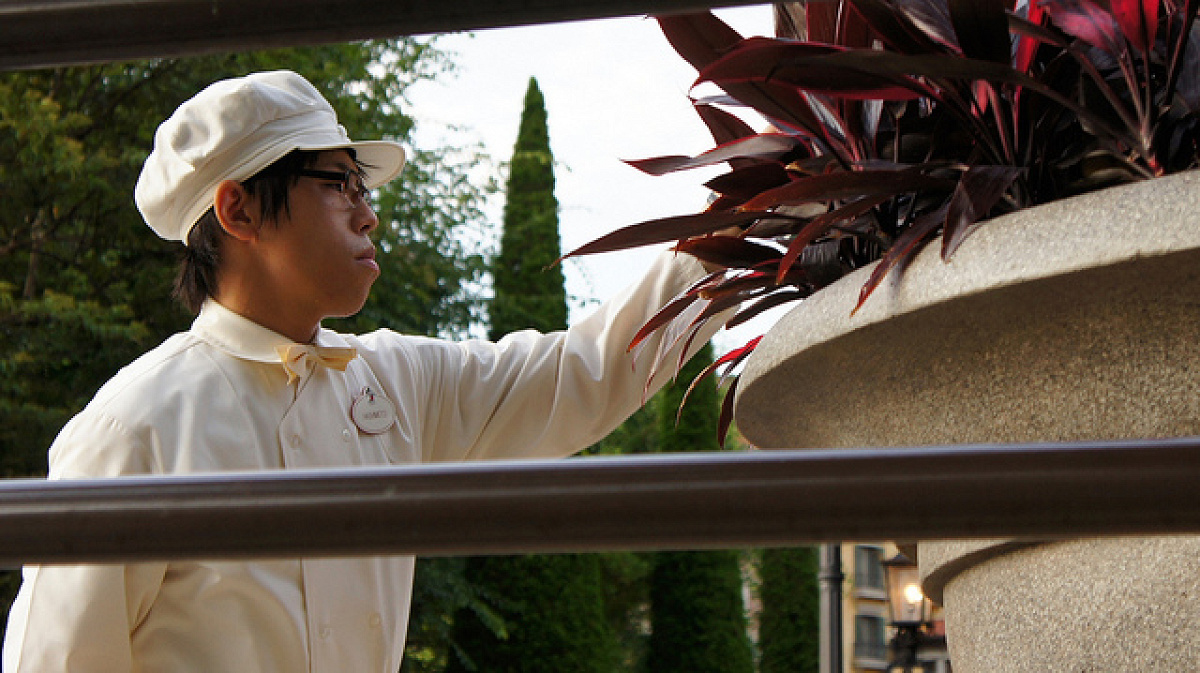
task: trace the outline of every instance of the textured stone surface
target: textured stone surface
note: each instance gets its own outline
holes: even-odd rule
[[[1003,555],[967,570],[945,588],[945,611],[950,658],[956,673],[979,671],[1082,673],[1146,671],[1186,673],[1200,669],[1200,538],[1155,538],[1142,540],[1081,540],[1047,544]]]
[[[1200,435],[1200,222],[1200,174],[1189,173],[1059,202],[990,222],[969,237],[949,264],[942,261],[935,241],[902,274],[893,274],[855,315],[850,313],[870,269],[857,272],[802,303],[768,333],[745,368],[735,411],[740,430],[756,446],[786,448],[841,448],[1085,440]],[[995,540],[923,542],[919,558],[928,593],[943,600],[955,673],[1004,670],[1059,671],[1192,670],[1200,667],[1200,597],[1196,593],[1200,544],[1195,538],[1130,538],[1100,541],[1074,541],[1029,547]],[[1151,601],[1134,609],[1126,600]]]

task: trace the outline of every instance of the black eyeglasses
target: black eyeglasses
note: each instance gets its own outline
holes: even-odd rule
[[[350,210],[365,204],[369,207],[371,202],[371,190],[366,186],[363,174],[358,171],[350,169],[343,171],[331,171],[311,169],[296,169],[295,174],[299,176],[320,179],[340,183],[339,190],[345,199]]]

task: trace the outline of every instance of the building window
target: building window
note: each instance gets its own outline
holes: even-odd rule
[[[855,634],[854,649],[856,658],[880,662],[886,662],[888,656],[886,634],[886,620],[880,616],[860,614],[855,617]]]
[[[886,589],[882,559],[883,552],[881,548],[868,546],[855,546],[855,586],[859,589],[868,589],[884,593]]]

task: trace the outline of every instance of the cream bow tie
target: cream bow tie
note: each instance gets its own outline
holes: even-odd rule
[[[332,347],[301,344],[277,345],[276,350],[280,357],[282,363],[289,376],[289,384],[304,376],[318,364],[340,371],[344,371],[350,361],[356,357],[356,349],[352,347]]]

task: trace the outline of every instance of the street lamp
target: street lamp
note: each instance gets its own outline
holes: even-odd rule
[[[925,637],[927,629],[931,622],[932,603],[921,590],[918,566],[901,552],[896,555],[882,563],[885,569],[891,622],[897,631],[891,643],[893,659],[886,670],[907,673],[925,672],[925,668],[917,661],[917,652]]]

